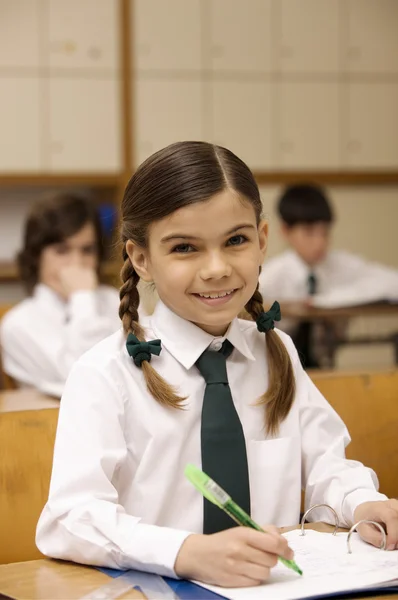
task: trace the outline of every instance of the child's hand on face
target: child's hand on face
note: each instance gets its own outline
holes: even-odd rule
[[[80,291],[86,291],[95,290],[98,286],[98,279],[95,269],[84,267],[77,265],[70,265],[61,269],[59,275],[60,281],[65,297],[68,297],[75,292]]]
[[[391,499],[386,501],[380,501],[366,502],[359,505],[354,512],[354,518],[355,522],[362,520],[371,520],[379,523],[385,528],[387,535],[387,550],[398,549],[398,499]],[[382,535],[378,528],[370,524],[361,524],[358,528],[358,532],[363,539],[369,543],[376,546],[380,546],[382,541]]]
[[[289,560],[293,558],[293,552],[289,547],[286,540],[275,527],[266,526],[267,533],[263,533],[247,527],[237,527],[211,535],[191,535],[184,542],[176,559],[175,568],[177,575],[183,578],[194,579],[207,583],[227,587],[243,587],[259,585],[268,579],[270,575],[270,569],[276,565],[279,555]]]

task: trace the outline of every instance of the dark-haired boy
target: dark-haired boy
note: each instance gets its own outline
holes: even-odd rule
[[[281,231],[290,249],[264,263],[260,279],[260,290],[264,298],[276,299],[283,301],[302,301],[316,306],[330,307],[349,306],[369,303],[381,300],[391,300],[398,299],[398,271],[385,266],[369,262],[348,252],[329,249],[334,219],[334,213],[330,202],[324,191],[319,186],[299,184],[288,187],[283,193],[278,202],[278,212],[281,222]],[[309,322],[302,322],[297,325],[287,324],[304,366],[308,368],[319,367],[319,361],[314,348],[314,329]]]

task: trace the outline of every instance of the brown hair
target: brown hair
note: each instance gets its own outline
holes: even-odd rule
[[[126,251],[126,243],[129,239],[142,248],[148,247],[148,227],[155,221],[162,219],[180,208],[206,200],[228,188],[234,191],[251,203],[255,211],[257,222],[261,220],[262,204],[258,187],[250,170],[245,163],[230,151],[222,147],[203,142],[177,142],[152,155],[140,166],[127,185],[122,203],[122,215],[121,232],[124,264],[121,273],[123,284],[120,290],[120,306],[119,313],[125,333],[132,333],[141,341],[146,340],[138,316],[139,296],[137,288],[139,277],[132,265]],[[295,395],[295,379],[289,353],[277,333],[272,330],[266,333],[267,360],[269,371],[269,388],[257,402],[266,406],[266,431],[274,435],[289,412]],[[179,407],[184,399],[155,371],[150,362],[144,361],[142,367],[148,389],[155,399],[166,406]],[[258,287],[245,308],[254,321],[264,311],[262,297]]]
[[[38,282],[41,256],[42,252],[47,246],[65,241],[69,237],[75,234],[88,223],[93,223],[95,229],[98,254],[98,275],[104,255],[104,249],[100,219],[94,203],[90,200],[76,194],[68,193],[63,193],[42,198],[34,204],[25,223],[23,237],[23,247],[17,258],[20,276],[28,293],[32,293],[33,289]]]

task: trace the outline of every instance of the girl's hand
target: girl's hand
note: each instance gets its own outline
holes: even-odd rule
[[[365,519],[375,521],[381,524],[385,528],[387,535],[387,549],[390,550],[398,549],[398,499],[391,499],[386,501],[380,501],[366,502],[359,505],[354,512],[354,518],[355,522]],[[378,528],[370,524],[361,524],[358,528],[358,532],[363,539],[369,543],[376,546],[380,546],[382,542],[382,535]]]
[[[98,287],[97,275],[94,269],[89,268],[76,265],[70,265],[62,269],[59,274],[60,282],[65,296],[68,297],[73,293],[79,291],[94,290]]]
[[[178,576],[189,579],[195,579],[206,583],[228,587],[243,587],[259,585],[268,579],[270,575],[270,569],[276,565],[278,556],[282,556],[288,559],[293,559],[293,551],[289,548],[286,540],[275,527],[266,526],[267,533],[263,533],[247,527],[236,527],[219,533],[208,535],[193,534],[186,539],[180,550],[175,563],[175,570]]]

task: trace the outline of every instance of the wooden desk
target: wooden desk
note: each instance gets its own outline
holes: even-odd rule
[[[0,413],[17,412],[28,410],[41,410],[51,408],[59,408],[59,401],[49,397],[33,389],[21,389],[17,390],[8,390],[0,391]]]
[[[20,560],[31,560],[42,556],[36,547],[34,542],[36,525],[42,509],[47,499],[51,471],[54,442],[58,416],[59,401],[47,397],[33,390],[0,391],[0,564]]]
[[[374,316],[398,316],[398,304],[379,303],[331,309],[327,308],[307,307],[303,303],[295,302],[281,303],[281,310],[283,317],[290,318],[296,318],[313,321],[320,320],[327,320],[331,321],[335,320]]]
[[[70,600],[76,600],[107,583],[110,578],[106,575],[92,568],[64,562],[45,559],[0,566],[0,593],[8,596],[16,600]],[[119,597],[123,599],[141,599],[146,598],[137,590],[132,590]],[[306,525],[306,528],[315,529],[319,531],[332,531],[333,527],[320,523]],[[366,596],[372,598],[383,599],[392,598],[391,595]]]
[[[287,302],[281,304],[281,312],[284,318],[289,318],[304,321],[323,323],[324,329],[328,360],[330,367],[333,367],[335,362],[335,354],[339,346],[346,345],[364,345],[385,343],[394,344],[395,362],[398,366],[398,331],[388,335],[371,335],[352,338],[347,338],[336,334],[337,329],[335,324],[355,318],[393,316],[398,317],[398,304],[377,303],[373,304],[332,309],[309,307],[297,302]]]

